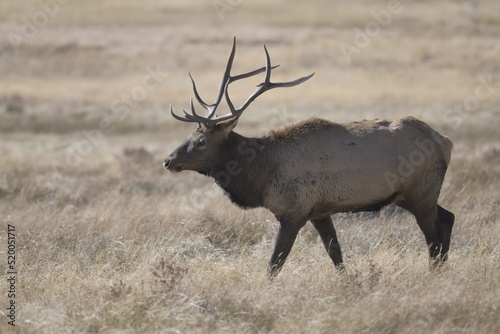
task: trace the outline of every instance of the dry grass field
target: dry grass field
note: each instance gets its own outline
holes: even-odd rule
[[[0,333],[353,333],[500,333],[500,5],[497,0],[471,1],[289,1],[73,0],[27,1],[0,0],[0,270],[3,274],[0,284]],[[209,179],[190,171],[174,175],[162,169],[162,161],[194,128],[173,120],[167,110],[171,102],[177,111],[189,106],[189,98],[193,96],[186,70],[190,69],[204,98],[210,100],[215,96],[234,34],[239,38],[233,73],[248,71],[264,65],[263,43],[268,47],[273,62],[282,66],[273,72],[274,81],[290,80],[316,71],[316,76],[299,87],[269,92],[254,102],[241,119],[237,131],[245,135],[263,135],[272,128],[311,116],[321,116],[337,122],[411,115],[422,119],[454,141],[452,160],[438,202],[456,215],[448,264],[429,272],[424,238],[412,216],[392,206],[376,213],[333,215],[345,259],[346,273],[336,273],[315,230],[309,224],[302,230],[279,277],[271,282],[265,275],[278,225],[271,213],[263,209],[244,211],[234,206]],[[16,298],[8,298],[8,225],[16,226]],[[250,94],[261,78],[236,83],[230,92],[237,103]],[[8,325],[9,302],[16,300],[16,327]]]

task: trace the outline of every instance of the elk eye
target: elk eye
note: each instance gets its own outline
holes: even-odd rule
[[[196,143],[197,147],[202,147],[206,145],[206,143],[204,139],[200,139],[197,143],[197,145]]]

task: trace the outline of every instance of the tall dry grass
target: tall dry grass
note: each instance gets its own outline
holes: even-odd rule
[[[500,23],[493,14],[499,5],[494,1],[482,1],[476,6],[459,1],[404,3],[406,9],[348,64],[339,49],[340,42],[353,42],[355,28],[361,28],[371,19],[370,10],[386,8],[385,1],[350,4],[342,2],[242,2],[220,22],[210,2],[195,6],[190,2],[76,1],[65,7],[34,38],[14,51],[6,37],[23,18],[39,10],[37,2],[0,2],[0,247],[6,250],[7,224],[17,226],[18,307],[16,328],[9,327],[2,316],[0,332],[35,333],[262,333],[322,333],[334,331],[345,333],[500,333],[500,223],[500,184],[499,85],[494,83],[494,91],[470,112],[450,112],[474,94],[480,79],[492,75],[497,80],[499,43],[496,35]],[[168,174],[160,166],[165,156],[183,140],[192,127],[175,123],[167,112],[169,102],[181,109],[192,94],[185,72],[190,68],[207,100],[215,94],[232,38],[236,34],[239,39],[235,70],[239,72],[262,66],[263,56],[260,44],[267,43],[273,61],[282,65],[275,78],[285,80],[316,71],[314,79],[293,91],[277,91],[258,99],[240,122],[238,130],[247,135],[260,135],[275,126],[317,114],[338,121],[409,115],[418,116],[454,140],[454,152],[439,202],[457,216],[448,264],[429,272],[424,238],[412,216],[391,206],[379,213],[345,214],[333,216],[345,256],[346,274],[336,273],[315,231],[308,225],[301,231],[282,273],[273,282],[266,279],[265,270],[277,229],[275,218],[265,209],[243,211],[233,206],[211,180],[192,173]],[[115,122],[113,130],[101,136],[96,132],[104,118],[112,116],[111,104],[139,84],[147,73],[145,67],[158,65],[170,75],[123,119]],[[254,86],[244,83],[230,91],[236,100],[243,100]],[[1,279],[1,311],[5,313],[7,282]],[[7,272],[5,250],[0,254],[0,271]]]
[[[209,186],[195,176],[173,181],[151,172],[147,166],[157,159],[138,163],[119,156],[96,170],[93,165],[83,166],[76,176],[65,175],[59,186],[51,184],[51,173],[39,173],[33,178],[33,168],[20,169],[7,175],[8,180],[20,180],[2,200],[3,224],[11,223],[18,229],[19,285],[19,333],[103,332],[326,332],[334,329],[343,332],[458,332],[490,333],[499,330],[498,311],[499,234],[498,193],[485,177],[480,189],[462,191],[458,172],[449,175],[459,179],[447,187],[443,204],[457,215],[449,264],[435,271],[428,271],[425,242],[412,217],[401,211],[385,210],[378,214],[336,215],[335,220],[345,254],[347,271],[342,276],[334,270],[315,231],[308,226],[301,232],[288,261],[278,279],[270,282],[265,275],[265,267],[276,231],[276,225],[271,215],[263,209],[245,212],[233,207],[220,193],[195,211],[187,204],[192,187]],[[499,173],[475,161],[468,171],[472,174]],[[103,153],[94,163],[107,159]],[[115,169],[117,163],[124,167]]]

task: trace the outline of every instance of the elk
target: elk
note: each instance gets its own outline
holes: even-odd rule
[[[392,202],[414,215],[427,243],[431,268],[447,260],[454,215],[437,204],[441,186],[451,157],[452,142],[422,121],[412,117],[378,120],[366,120],[342,124],[335,123],[319,118],[312,118],[271,130],[265,137],[247,138],[233,131],[244,110],[259,96],[269,89],[298,86],[312,77],[314,73],[289,82],[274,83],[270,81],[271,71],[280,65],[271,66],[270,56],[264,44],[266,66],[250,72],[234,76],[230,74],[236,50],[236,37],[232,48],[214,104],[206,104],[198,93],[194,79],[189,72],[195,98],[208,113],[207,117],[198,115],[190,99],[191,114],[185,111],[183,116],[176,115],[170,105],[171,115],[178,121],[197,123],[197,129],[163,161],[164,168],[172,172],[191,170],[213,178],[235,204],[243,208],[265,207],[275,215],[280,225],[268,269],[269,276],[277,275],[284,263],[301,228],[310,221],[319,234],[327,252],[336,267],[343,270],[342,254],[331,215],[342,212],[376,211]],[[229,85],[235,81],[253,76],[265,72],[264,80],[240,107],[236,109],[228,94]],[[224,96],[230,112],[217,117],[216,111]]]

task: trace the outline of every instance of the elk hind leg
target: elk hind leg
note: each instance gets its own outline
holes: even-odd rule
[[[334,226],[332,220],[330,216],[323,218],[310,221],[318,232],[322,240],[324,246],[328,254],[332,260],[336,268],[343,269],[343,263],[342,254]]]
[[[455,218],[454,214],[445,209],[438,205],[437,206],[439,223],[440,237],[442,244],[441,255],[442,253],[441,259],[443,262],[447,260],[450,244],[451,234]]]
[[[441,222],[439,210],[437,204],[431,209],[414,212],[418,224],[425,237],[429,252],[430,264],[431,268],[438,266],[446,260],[446,256],[449,246],[449,234],[452,228],[448,229],[449,233],[445,232],[443,228],[443,224]],[[441,217],[446,216],[445,212],[441,212]],[[448,240],[446,243],[445,236],[448,235]]]

